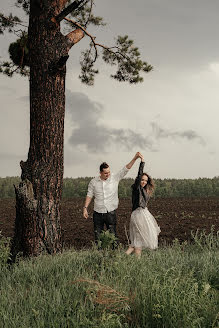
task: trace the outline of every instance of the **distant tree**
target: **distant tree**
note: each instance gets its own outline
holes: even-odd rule
[[[99,54],[98,48],[102,48],[102,59],[108,64],[117,66],[117,71],[110,76],[119,81],[126,81],[132,84],[142,82],[141,72],[151,72],[152,66],[141,60],[139,50],[127,36],[119,36],[114,46],[110,47],[97,42],[96,38],[88,32],[87,27],[92,24],[98,26],[104,25],[103,19],[93,15],[94,0],[76,0],[72,2],[68,0],[16,0],[16,6],[21,7],[29,17],[29,23],[28,28],[17,16],[0,14],[0,34],[6,30],[18,34],[18,40],[9,46],[10,61],[3,62],[1,66],[1,72],[9,76],[18,73],[29,77],[30,85],[30,145],[27,160],[20,163],[22,171],[21,176],[22,181],[16,189],[16,212],[15,233],[12,246],[12,252],[15,258],[17,252],[22,252],[26,256],[36,256],[43,252],[53,254],[61,251],[62,247],[60,220],[60,205],[63,181],[63,151],[65,100],[65,88],[66,62],[69,57],[69,50],[86,35],[89,41],[89,48],[82,53],[80,78],[83,83],[93,85],[95,76],[98,72],[94,65]],[[63,21],[70,29],[68,33],[64,35],[63,30]],[[66,17],[70,14],[71,18]]]
[[[219,197],[219,177],[215,177],[212,179],[207,178],[201,179],[155,179],[155,192],[154,197],[158,198],[175,197],[195,198],[196,197]],[[63,181],[63,190],[62,197],[65,198],[81,197],[85,197],[87,192],[87,187],[92,177],[87,177],[85,178],[65,178]],[[0,178],[0,199],[5,198],[13,198],[15,197],[13,184],[17,184],[21,181],[19,177],[7,177],[5,178]],[[121,181],[119,188],[119,198],[131,198],[131,186],[135,180],[131,178],[126,178]]]

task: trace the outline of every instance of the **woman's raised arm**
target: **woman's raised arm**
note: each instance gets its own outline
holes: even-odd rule
[[[137,189],[140,185],[142,176],[143,175],[143,171],[145,164],[144,160],[143,162],[144,159],[142,157],[142,161],[140,162],[139,167],[138,174],[132,187]]]

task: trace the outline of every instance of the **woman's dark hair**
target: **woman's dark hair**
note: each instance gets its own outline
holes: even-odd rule
[[[105,162],[103,162],[100,166],[100,172],[104,171],[102,170],[107,168],[110,166]]]
[[[144,175],[148,177],[148,179],[147,183],[144,188],[145,190],[146,188],[146,192],[151,196],[153,194],[155,187],[154,181],[153,180],[150,175],[146,174],[148,173],[143,173],[142,176],[143,178]]]

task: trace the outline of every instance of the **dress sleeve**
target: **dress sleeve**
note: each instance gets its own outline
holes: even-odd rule
[[[133,185],[132,186],[132,187],[137,189],[140,185],[142,176],[143,175],[143,171],[145,164],[145,162],[140,162],[138,173],[138,174]]]
[[[114,175],[117,180],[119,181],[124,178],[124,176],[128,173],[129,169],[125,167],[122,168],[118,173]]]
[[[91,198],[94,196],[94,179],[93,179],[89,182],[87,196]]]

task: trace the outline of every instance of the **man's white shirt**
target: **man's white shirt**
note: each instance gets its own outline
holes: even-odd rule
[[[120,180],[126,175],[129,170],[125,167],[120,170],[117,174],[111,174],[109,178],[107,180],[103,180],[99,177],[96,177],[91,180],[88,186],[88,191],[87,196],[91,198],[94,197],[94,211],[98,212],[99,213],[105,213],[110,212],[118,208],[119,201],[118,196],[118,185]]]

